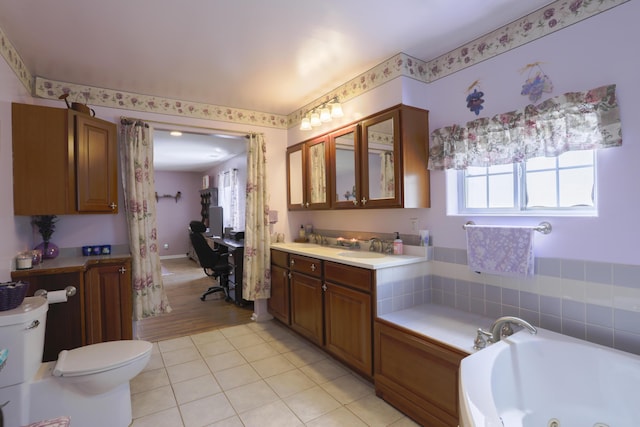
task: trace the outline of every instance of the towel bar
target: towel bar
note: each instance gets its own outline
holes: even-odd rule
[[[546,221],[542,221],[538,226],[531,227],[536,231],[540,232],[543,234],[550,234],[552,230],[552,227],[550,223]],[[469,221],[463,225],[462,228],[466,230],[467,226],[475,225],[474,221]]]

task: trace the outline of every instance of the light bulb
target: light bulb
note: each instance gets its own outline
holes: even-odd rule
[[[322,124],[318,113],[317,112],[313,112],[315,113],[312,113],[310,119],[310,123],[312,127],[317,127],[321,125]]]
[[[301,130],[311,130],[312,128],[309,117],[304,117],[301,122],[300,129]]]
[[[325,107],[322,108],[320,112],[320,121],[324,123],[329,122],[332,120],[331,114],[329,108],[325,106]]]
[[[331,117],[336,118],[340,118],[344,116],[344,115],[340,102],[336,102],[331,104]]]

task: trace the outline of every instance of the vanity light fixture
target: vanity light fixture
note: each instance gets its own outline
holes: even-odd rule
[[[312,128],[320,126],[324,123],[330,122],[335,118],[342,118],[344,115],[341,105],[338,100],[338,97],[334,97],[333,99],[313,109],[304,116],[301,121],[300,130],[306,131],[307,130],[312,130]]]

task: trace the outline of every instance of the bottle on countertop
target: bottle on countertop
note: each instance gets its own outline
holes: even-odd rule
[[[399,232],[396,232],[396,237],[394,241],[393,242],[393,254],[396,255],[402,255],[403,253],[403,241],[400,239]]]
[[[304,226],[302,225],[301,224],[299,231],[299,237],[300,239],[304,239],[306,237],[305,230]]]

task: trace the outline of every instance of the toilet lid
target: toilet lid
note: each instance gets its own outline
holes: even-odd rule
[[[139,340],[119,340],[93,344],[71,350],[64,350],[60,352],[53,373],[54,376],[76,376],[106,371],[120,367],[146,355],[151,351],[152,345],[150,342]]]

